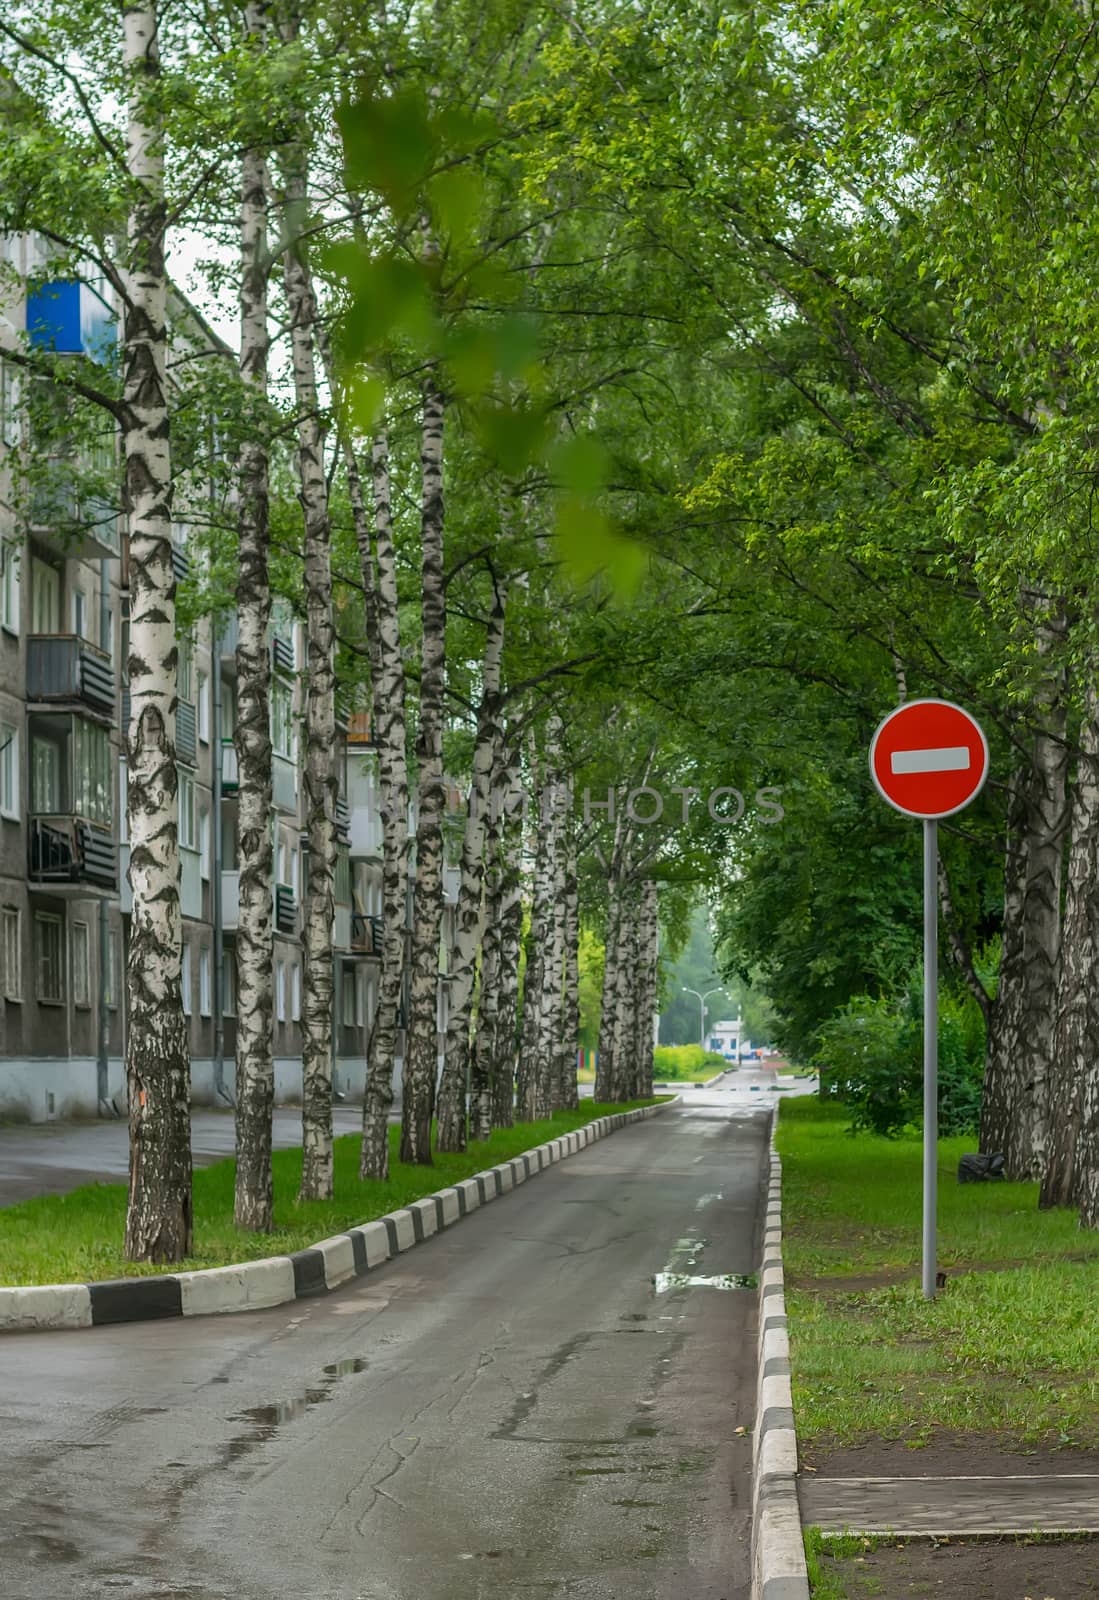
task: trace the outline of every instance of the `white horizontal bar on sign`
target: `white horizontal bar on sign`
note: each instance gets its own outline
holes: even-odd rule
[[[967,770],[972,762],[969,747],[945,747],[894,751],[891,755],[891,771],[895,775]]]

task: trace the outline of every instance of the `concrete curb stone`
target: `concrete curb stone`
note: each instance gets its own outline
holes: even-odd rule
[[[790,1379],[790,1361],[781,1248],[781,1165],[775,1145],[776,1106],[771,1115],[770,1166],[762,1264],[759,1275],[759,1324],[757,1362],[756,1421],[753,1437],[752,1520],[752,1600],[810,1600],[797,1488],[797,1445]]]
[[[678,1094],[664,1103],[604,1118],[392,1212],[292,1254],[206,1269],[85,1284],[0,1287],[0,1333],[80,1328],[173,1317],[188,1317],[258,1310],[327,1293],[421,1243],[544,1170],[631,1122],[646,1120],[680,1101]],[[766,1600],[787,1600],[777,1594]]]

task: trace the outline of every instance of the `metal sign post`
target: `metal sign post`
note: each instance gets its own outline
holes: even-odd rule
[[[937,1052],[938,1010],[937,1001],[938,951],[937,820],[924,820],[924,958],[923,1059],[924,1087],[923,1157],[923,1231],[922,1286],[925,1299],[933,1299],[936,1291],[937,1263],[937,1205],[938,1069]]]
[[[922,1290],[927,1300],[935,1297],[937,1275],[938,1003],[938,872],[937,819],[959,812],[977,796],[988,773],[988,745],[982,730],[971,715],[948,701],[920,700],[902,705],[883,720],[869,748],[871,777],[880,794],[897,812],[924,820],[923,881],[924,915],[923,965],[924,969]]]

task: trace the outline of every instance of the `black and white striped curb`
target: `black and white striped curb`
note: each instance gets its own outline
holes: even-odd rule
[[[797,1448],[791,1390],[790,1363],[781,1248],[781,1165],[775,1144],[776,1107],[771,1113],[770,1170],[760,1285],[756,1419],[753,1442],[752,1526],[752,1600],[810,1600],[797,1489]]]
[[[257,1310],[326,1293],[410,1249],[554,1164],[632,1122],[649,1118],[678,1102],[678,1095],[660,1104],[606,1116],[400,1209],[292,1254],[204,1270],[83,1284],[0,1287],[0,1331],[71,1329],[126,1322]]]

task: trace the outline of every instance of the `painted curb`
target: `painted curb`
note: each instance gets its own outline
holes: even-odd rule
[[[606,1116],[499,1165],[291,1255],[169,1275],[163,1274],[87,1284],[0,1287],[0,1333],[84,1328],[136,1321],[221,1314],[263,1309],[328,1293],[421,1243],[558,1162],[632,1122],[645,1120],[680,1102],[678,1095],[660,1104]]]
[[[775,1144],[777,1104],[771,1114],[769,1150],[770,1164],[762,1262],[759,1275],[759,1319],[755,1424],[753,1441],[752,1510],[752,1600],[810,1600],[797,1488],[797,1446],[790,1378],[790,1361],[781,1248],[781,1164]]]

